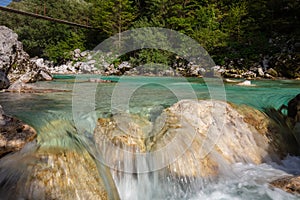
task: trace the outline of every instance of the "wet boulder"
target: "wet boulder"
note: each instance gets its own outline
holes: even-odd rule
[[[13,152],[15,152],[20,150],[28,143],[34,141],[37,136],[36,132],[33,128],[19,120],[15,118],[5,115],[3,111],[1,105],[0,108],[0,157],[2,157],[7,154]]]
[[[300,195],[300,176],[288,176],[290,177],[285,177],[275,180],[270,183],[270,185],[274,187],[279,188],[287,192],[294,194],[296,194]]]
[[[222,101],[202,101],[184,100],[175,104],[163,112],[167,119],[160,131],[155,134],[151,140],[147,141],[150,151],[166,151],[169,145],[175,145],[173,152],[165,152],[163,160],[169,160],[168,168],[170,175],[184,177],[214,177],[227,170],[223,168],[233,163],[239,162],[259,164],[266,161],[278,158],[277,154],[279,150],[272,146],[271,142],[271,138],[267,138],[270,131],[267,117],[262,113],[249,107],[241,109]],[[162,118],[157,118],[157,123],[163,122]]]
[[[124,171],[131,172],[136,172],[136,159],[135,155],[141,153],[146,153],[147,148],[145,142],[148,134],[151,130],[152,126],[151,122],[144,118],[137,115],[132,115],[123,113],[121,114],[115,114],[114,116],[106,118],[99,118],[93,135],[96,145],[99,150],[104,156],[104,162],[110,167],[119,175]]]
[[[124,166],[132,167],[131,172],[138,172],[138,169],[146,169],[142,166],[138,167],[138,164],[144,161],[150,166],[152,170],[164,169],[173,177],[214,177],[226,170],[224,166],[239,162],[258,164],[270,161],[278,161],[288,153],[287,147],[292,145],[285,142],[280,131],[280,127],[266,116],[265,114],[253,108],[246,106],[238,106],[220,101],[210,101],[182,100],[165,110],[151,122],[144,118],[137,118],[131,115],[118,116],[116,119],[108,118],[103,118],[98,120],[98,124],[95,130],[94,135],[96,143],[102,148],[100,151],[107,155],[109,166],[124,170]],[[139,154],[148,155],[144,158]]]
[[[38,130],[39,134],[37,138],[37,143],[27,146],[19,152],[6,156],[0,160],[0,193],[1,199],[39,199],[43,200],[54,199],[64,199],[68,200],[79,199],[103,200],[114,199],[119,199],[119,195],[112,178],[109,168],[104,165],[96,159],[97,155],[92,153],[93,145],[85,145],[85,140],[81,138],[77,131],[70,122],[63,120],[46,121],[45,124],[40,126]]]
[[[86,151],[66,150],[55,148],[51,149],[47,149],[31,150],[3,158],[0,163],[0,176],[1,174],[0,183],[2,186],[0,189],[1,198],[6,199],[42,199],[46,200],[51,199],[63,199],[67,200],[80,199],[102,200],[115,199],[119,199],[119,196],[111,177],[109,169],[104,166],[100,167],[96,165],[96,163]]]

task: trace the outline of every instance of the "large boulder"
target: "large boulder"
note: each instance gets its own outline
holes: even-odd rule
[[[5,74],[6,74],[11,84],[12,83],[18,80],[26,74],[27,77],[30,76],[29,82],[34,82],[38,80],[48,80],[53,79],[49,72],[47,72],[48,76],[44,79],[44,73],[40,74],[42,72],[48,71],[47,70],[44,68],[39,67],[36,63],[31,61],[29,56],[23,49],[23,45],[18,39],[18,35],[10,29],[4,26],[0,26],[0,71]],[[1,88],[3,89],[7,88],[7,86]],[[2,80],[1,75],[0,80]],[[24,82],[24,80],[21,81]]]
[[[200,101],[182,100],[164,111],[167,119],[165,124],[166,128],[162,128],[160,132],[154,136],[151,142],[150,151],[157,151],[167,147],[172,140],[178,140],[177,148],[183,153],[178,152],[179,157],[172,163],[168,166],[170,173],[176,176],[194,177],[198,176],[202,177],[215,176],[226,170],[224,167],[237,162],[241,162],[258,164],[272,160],[277,160],[282,149],[272,144],[272,140],[268,135],[273,131],[278,129],[275,124],[272,125],[270,121],[264,114],[252,108],[248,107],[241,109],[227,103],[219,101]],[[170,157],[176,152],[169,152],[166,156]],[[161,122],[162,118],[158,118],[156,122]]]
[[[270,161],[278,161],[289,153],[289,149],[292,144],[287,142],[278,125],[262,112],[247,106],[237,106],[221,101],[205,101],[183,100],[164,110],[161,115],[157,117],[155,121],[152,125],[143,118],[137,119],[133,116],[99,119],[94,133],[94,137],[100,149],[107,158],[108,165],[123,170],[136,170],[136,165],[139,161],[135,160],[137,154],[157,154],[159,157],[147,161],[148,165],[157,169],[161,169],[166,166],[168,171],[173,177],[214,177],[227,170],[223,168],[234,163],[239,162],[258,164]]]
[[[9,78],[11,82],[13,82],[20,78],[21,75],[27,72],[34,70],[36,70],[37,66],[30,62],[29,55],[23,50],[23,46],[21,42],[19,41],[18,40],[18,35],[10,29],[4,26],[0,26],[0,60],[0,69],[1,69],[7,73],[8,73],[8,78]]]
[[[80,199],[102,200],[115,199],[119,199],[118,193],[111,177],[109,169],[103,166],[100,168],[86,151],[63,150],[57,148],[53,149],[42,149],[32,153],[28,152],[24,152],[21,154],[17,154],[3,158],[0,162],[0,183],[3,187],[0,187],[0,194],[3,199],[39,199],[43,200],[54,199],[63,199],[67,200]]]

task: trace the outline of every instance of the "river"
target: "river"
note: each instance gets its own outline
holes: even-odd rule
[[[209,99],[213,96],[221,100],[225,100],[237,104],[245,104],[261,110],[266,107],[274,107],[278,109],[282,104],[286,104],[291,98],[300,93],[300,81],[286,80],[259,80],[251,81],[253,86],[239,86],[234,83],[226,83],[217,89],[208,89],[218,80],[212,79],[191,78],[143,77],[100,77],[107,80],[112,80],[112,83],[97,83],[89,82],[89,78],[100,78],[96,75],[56,75],[54,81],[48,82],[40,82],[33,84],[38,87],[64,90],[64,92],[42,93],[0,93],[0,104],[8,115],[15,116],[34,127],[40,134],[47,134],[38,131],[51,120],[63,119],[76,121],[77,114],[88,114],[94,111],[97,117],[106,117],[115,112],[121,111],[148,117],[150,121],[159,115],[162,110],[182,99],[186,98]],[[121,199],[194,199],[229,199],[267,199],[298,199],[300,198],[277,189],[270,188],[267,182],[287,174],[300,174],[300,157],[287,156],[280,164],[271,162],[258,165],[247,163],[236,163],[229,166],[225,166],[222,175],[212,181],[195,180],[192,184],[183,184],[185,180],[169,180],[157,181],[156,174],[141,174],[135,175],[127,174],[121,179],[114,177]],[[219,92],[224,95],[213,94]]]

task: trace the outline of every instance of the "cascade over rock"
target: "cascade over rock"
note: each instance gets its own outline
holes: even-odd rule
[[[137,115],[122,114],[118,114],[114,116],[109,118],[102,118],[98,119],[97,125],[94,131],[94,137],[96,146],[103,155],[106,164],[113,169],[113,173],[119,174],[125,171],[132,172],[136,172],[136,160],[135,153],[146,153],[147,147],[145,143],[145,139],[152,127],[152,124],[148,120]]]
[[[49,121],[48,123],[37,131],[48,133],[39,135],[37,139],[37,145],[35,144],[28,146],[19,152],[0,159],[0,197],[6,199],[62,199],[70,200],[79,199],[99,199],[103,200],[112,199],[119,199],[119,195],[112,179],[108,168],[95,160],[93,156],[88,152],[80,142],[74,138],[77,133],[75,129],[69,122],[62,120]]]
[[[268,127],[269,126],[267,117],[252,108],[248,107],[246,110],[238,112],[236,108],[225,102],[217,101],[198,101],[184,100],[175,104],[165,111],[166,115],[169,117],[180,119],[176,124],[175,128],[168,128],[164,133],[156,135],[155,142],[151,148],[151,152],[166,146],[171,139],[180,135],[185,135],[189,130],[189,134],[194,136],[193,140],[182,156],[169,166],[170,172],[176,175],[183,176],[214,176],[221,172],[224,165],[240,162],[259,164],[277,157],[278,150],[272,145],[267,135],[269,130]],[[255,124],[266,120],[266,123],[257,128]],[[185,128],[182,124],[189,124],[189,128]],[[255,111],[256,115],[248,116]],[[257,121],[260,117],[263,121]]]
[[[156,160],[157,162],[169,160],[170,162],[167,167],[170,174],[176,176],[199,177],[207,177],[216,176],[226,170],[222,169],[225,165],[229,165],[238,162],[258,164],[269,161],[278,161],[288,153],[287,146],[280,132],[280,127],[266,116],[264,113],[248,106],[236,106],[225,102],[212,100],[195,101],[193,100],[183,100],[164,110],[162,114],[157,118],[153,126],[148,125],[145,119],[131,120],[135,122],[130,126],[125,119],[124,124],[127,124],[127,128],[121,127],[124,125],[116,122],[118,118],[99,119],[94,133],[94,137],[101,151],[104,149],[103,155],[114,159],[111,165],[119,163],[125,164],[124,156],[114,155],[110,148],[104,148],[106,141],[113,141],[113,148],[122,148],[132,152],[139,152],[148,153],[160,151],[166,151],[162,158]],[[131,157],[132,168],[136,168],[135,156]],[[167,150],[169,145],[174,145],[172,151]],[[173,155],[174,159],[170,159]]]
[[[18,154],[3,158],[0,163],[1,170],[0,173],[1,178],[6,176],[13,175],[14,179],[8,181],[0,182],[0,183],[6,185],[0,189],[1,197],[5,197],[5,199],[64,199],[68,200],[79,199],[93,199],[98,200],[119,199],[118,194],[115,190],[113,182],[106,179],[106,178],[111,176],[109,170],[102,168],[102,173],[107,176],[102,178],[98,171],[97,166],[92,158],[85,151],[81,152],[69,150],[46,149],[47,151],[40,150],[36,153],[28,153]],[[105,187],[108,182],[112,190],[110,191]],[[110,192],[113,192],[113,196],[109,196]]]

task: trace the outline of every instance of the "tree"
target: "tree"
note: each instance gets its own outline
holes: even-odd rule
[[[112,36],[118,33],[128,30],[131,26],[136,17],[136,11],[137,11],[133,1],[129,0],[97,0],[93,2],[94,7],[93,9],[92,24],[102,29],[108,36]],[[119,46],[121,43],[121,34],[119,34],[118,41],[117,41]]]
[[[90,43],[87,43],[89,31],[75,27],[72,27],[67,25],[55,23],[30,17],[6,13],[2,14],[7,17],[1,17],[1,24],[5,25],[13,29],[19,36],[19,40],[23,41],[24,49],[32,56],[37,56],[51,59],[56,62],[59,62],[68,58],[68,53],[76,48],[83,50],[89,47]],[[24,0],[20,2],[13,2],[9,5],[16,9],[43,15],[45,14],[50,17],[61,19],[77,23],[83,24],[87,23],[87,19],[89,16],[89,9],[91,5],[81,0],[70,0],[66,1],[46,0],[42,1],[38,0]]]

